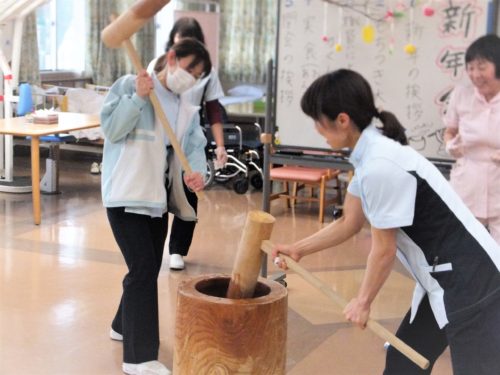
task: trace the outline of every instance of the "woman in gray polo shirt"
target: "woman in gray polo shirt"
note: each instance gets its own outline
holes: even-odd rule
[[[275,245],[274,254],[285,253],[297,261],[304,256],[339,244],[358,232],[367,219],[372,229],[372,245],[367,261],[366,271],[357,296],[351,300],[344,311],[346,319],[364,328],[369,317],[371,304],[391,272],[396,256],[417,281],[411,308],[396,335],[431,361],[429,370],[422,370],[391,347],[387,353],[385,375],[430,374],[435,361],[449,344],[451,352],[454,375],[483,375],[500,374],[500,362],[497,351],[500,344],[500,248],[482,225],[474,217],[438,170],[426,159],[407,144],[404,129],[392,113],[378,110],[375,106],[371,87],[362,76],[352,70],[340,69],[318,78],[306,91],[301,102],[302,110],[314,120],[316,129],[333,149],[348,147],[352,149],[350,161],[355,167],[355,175],[348,188],[343,217],[316,233],[291,245]],[[281,267],[287,268],[282,260]]]

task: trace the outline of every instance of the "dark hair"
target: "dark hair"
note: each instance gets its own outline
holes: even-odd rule
[[[467,64],[474,60],[483,59],[489,61],[495,65],[495,72],[496,78],[500,78],[500,38],[496,35],[492,34],[488,34],[477,39],[467,48],[465,55],[465,60],[466,64]]]
[[[191,17],[182,17],[175,22],[173,27],[169,35],[169,38],[167,42],[165,47],[165,51],[167,51],[171,48],[174,43],[174,39],[177,34],[182,38],[190,37],[195,39],[204,44],[205,44],[205,40],[204,35],[202,29],[200,25],[196,19]]]
[[[354,71],[346,69],[341,69],[328,73],[316,79],[309,87],[304,94],[301,100],[301,108],[305,114],[317,121],[324,115],[331,120],[335,120],[340,113],[347,113],[351,119],[360,131],[362,131],[371,124],[373,117],[379,118],[383,124],[382,132],[386,136],[399,142],[404,145],[408,144],[404,128],[398,120],[395,115],[387,111],[383,111],[379,112],[375,106],[373,94],[369,83],[358,73]]]
[[[188,69],[191,69],[202,63],[204,67],[203,71],[203,75],[206,76],[210,74],[212,67],[210,56],[204,44],[193,38],[184,38],[170,48],[175,52],[177,58],[182,58],[190,56],[194,57],[192,62],[189,64]],[[166,57],[167,53],[166,53],[160,57],[159,57],[154,67],[154,71],[157,73],[164,69],[166,62]]]

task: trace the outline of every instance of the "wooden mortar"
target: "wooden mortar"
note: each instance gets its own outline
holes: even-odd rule
[[[286,363],[287,311],[287,289],[279,283],[261,278],[257,282],[252,298],[240,299],[225,298],[230,279],[227,275],[203,275],[181,283],[178,290],[176,317],[173,373],[181,375],[225,375],[232,374],[284,375]]]

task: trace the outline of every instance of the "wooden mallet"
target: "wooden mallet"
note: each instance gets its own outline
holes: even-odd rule
[[[124,47],[135,69],[139,71],[143,69],[139,56],[135,48],[131,42],[130,37],[139,30],[159,11],[171,0],[138,0],[129,9],[111,22],[107,27],[102,30],[101,37],[104,44],[110,48],[117,48]],[[156,114],[163,126],[176,154],[179,159],[184,172],[191,174],[192,170],[177,138],[169,123],[167,118],[154,91],[150,91],[149,97]],[[204,196],[202,192],[196,192],[198,199],[202,199]]]
[[[367,327],[378,336],[389,343],[400,352],[422,369],[427,369],[430,364],[428,360],[389,331],[376,321],[369,319],[367,323]],[[331,288],[321,280],[305,269],[291,258],[283,254],[278,255],[285,260],[288,268],[296,273],[324,294],[343,310],[348,303]],[[268,240],[264,240],[261,246],[262,250],[270,256],[272,256],[272,251],[274,247],[273,243]]]

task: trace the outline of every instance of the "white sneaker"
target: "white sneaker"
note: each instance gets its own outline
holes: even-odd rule
[[[90,172],[92,174],[98,174],[100,173],[99,164],[97,162],[93,162],[91,165]]]
[[[123,335],[115,331],[111,328],[110,331],[109,335],[112,340],[119,341],[123,341]]]
[[[183,259],[183,257],[179,254],[171,254],[170,256],[170,260],[169,265],[170,269],[175,270],[183,270],[185,266]]]
[[[171,371],[164,366],[161,362],[157,361],[142,362],[144,363],[135,364],[123,363],[122,365],[122,369],[125,374],[132,375],[171,375]]]

